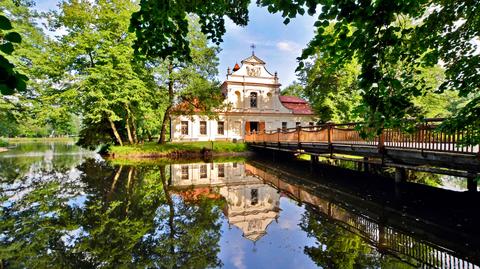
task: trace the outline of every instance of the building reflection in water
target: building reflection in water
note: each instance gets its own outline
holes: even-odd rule
[[[174,190],[186,200],[194,200],[204,197],[215,199],[226,199],[224,213],[230,225],[234,225],[242,231],[245,238],[255,242],[267,233],[269,224],[279,219],[279,199],[284,196],[305,205],[308,211],[306,215],[312,218],[311,223],[319,222],[320,226],[325,225],[320,219],[327,218],[339,228],[350,233],[361,237],[363,241],[367,242],[379,252],[394,257],[415,267],[442,268],[478,268],[471,253],[475,253],[475,249],[467,251],[470,257],[462,258],[462,255],[428,241],[423,240],[369,216],[378,212],[363,212],[346,207],[344,203],[333,200],[344,199],[336,191],[322,188],[325,193],[320,193],[316,190],[318,186],[309,187],[292,182],[281,176],[271,173],[267,169],[244,163],[197,163],[193,164],[171,164],[171,184]],[[361,207],[363,203],[368,203],[359,198],[354,198],[346,195]],[[428,228],[421,225],[412,229],[422,230],[425,234]],[[378,215],[386,215],[384,212]],[[333,191],[335,195],[329,193]]]
[[[243,236],[249,240],[256,241],[266,234],[268,225],[278,218],[280,194],[276,189],[264,183],[263,180],[248,171],[244,163],[197,163],[193,164],[171,164],[171,184],[175,190],[187,199],[196,199],[200,196],[205,196],[211,198],[224,198],[227,202],[224,209],[224,213],[230,225],[236,226],[243,232]]]

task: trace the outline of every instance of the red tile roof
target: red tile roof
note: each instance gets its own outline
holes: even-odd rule
[[[240,65],[239,67],[238,63],[236,63],[233,69],[234,72],[240,69]]]
[[[292,110],[293,114],[312,115],[313,115],[313,112],[310,106],[307,101],[304,100],[304,99],[293,96],[280,96],[280,100],[283,105],[284,106],[289,109]]]

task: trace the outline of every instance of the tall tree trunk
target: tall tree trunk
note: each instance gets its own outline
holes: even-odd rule
[[[132,131],[133,139],[135,144],[138,144],[138,140],[136,124],[135,117],[133,114],[131,117]]]
[[[170,105],[169,105],[164,113],[161,130],[160,136],[158,142],[160,144],[165,144],[166,142],[166,129],[168,122],[169,114],[171,107]]]
[[[134,144],[133,138],[131,133],[130,126],[130,116],[127,110],[126,122],[126,126],[128,138],[130,144]]]
[[[170,115],[170,111],[173,106],[174,93],[173,84],[172,74],[173,70],[173,66],[170,62],[168,69],[169,80],[168,84],[169,104],[166,110],[165,110],[162,123],[160,136],[158,142],[160,144],[165,144],[166,142],[166,129],[167,125]]]
[[[111,118],[107,116],[109,122],[115,137],[116,137],[118,143],[122,146],[123,146],[123,143],[121,138],[116,128],[114,123],[111,119]]]

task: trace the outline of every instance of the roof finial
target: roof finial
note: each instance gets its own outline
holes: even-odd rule
[[[254,43],[252,43],[250,47],[252,50],[252,56],[256,55],[254,53],[254,51],[256,47]]]

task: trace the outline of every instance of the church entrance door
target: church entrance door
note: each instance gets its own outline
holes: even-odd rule
[[[248,122],[247,120],[246,125],[246,133],[259,132],[263,132],[265,129],[265,122]]]

